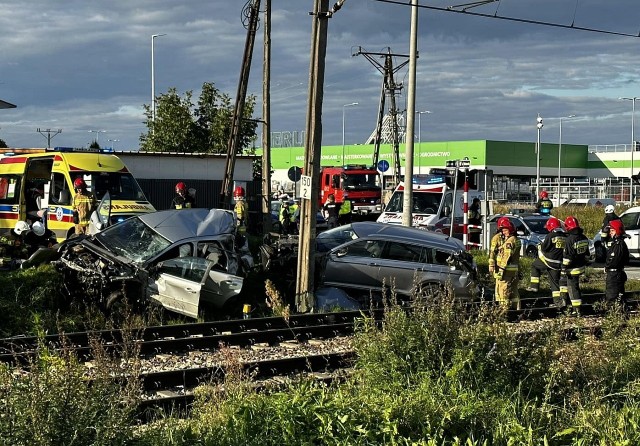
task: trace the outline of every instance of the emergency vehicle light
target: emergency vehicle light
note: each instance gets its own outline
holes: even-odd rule
[[[446,179],[444,176],[427,174],[425,175],[414,175],[412,179],[413,184],[418,185],[423,185],[436,184],[445,183]]]
[[[69,152],[92,153],[111,153],[113,152],[112,148],[105,148],[101,149],[91,148],[82,148],[66,147],[62,147],[58,146],[53,148],[47,148],[46,151],[65,152]]]

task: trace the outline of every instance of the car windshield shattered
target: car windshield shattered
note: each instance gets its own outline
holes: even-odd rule
[[[170,241],[163,237],[141,221],[138,217],[134,217],[111,227],[101,233],[97,234],[96,238],[101,244],[105,248],[117,255],[128,259],[135,263],[143,263],[157,255],[171,245]]]

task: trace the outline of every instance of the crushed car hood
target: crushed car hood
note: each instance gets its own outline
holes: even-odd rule
[[[183,239],[200,236],[213,236],[225,234],[233,234],[235,231],[235,220],[233,212],[227,210],[198,208],[199,209],[171,210],[161,211],[138,216],[142,221],[173,243]]]

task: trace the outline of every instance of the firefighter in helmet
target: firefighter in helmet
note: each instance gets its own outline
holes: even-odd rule
[[[566,276],[561,276],[561,270],[564,248],[567,235],[562,227],[560,220],[555,217],[550,217],[545,224],[545,228],[549,231],[538,248],[538,257],[532,263],[530,284],[526,291],[539,292],[540,277],[543,272],[548,272],[549,276],[549,283],[555,305],[559,308],[564,307],[567,293]]]
[[[240,186],[236,186],[233,194],[235,202],[234,211],[236,215],[236,226],[238,231],[242,234],[246,233],[248,220],[248,205],[245,199],[245,189]]]
[[[553,202],[549,199],[547,190],[540,191],[540,196],[538,201],[536,204],[536,212],[545,215],[550,215],[553,208]]]
[[[519,272],[519,266],[521,243],[517,237],[514,225],[508,217],[502,217],[498,219],[497,226],[500,235],[496,249],[494,268],[494,277],[496,281],[496,301],[504,308],[510,307],[516,309],[520,309],[520,302],[518,290]]]
[[[94,195],[87,190],[87,185],[82,177],[78,177],[73,181],[75,193],[72,204],[75,227],[75,234],[87,234],[92,210],[96,207],[96,201]]]
[[[610,221],[609,226],[610,237],[611,241],[607,250],[605,263],[606,281],[606,288],[605,297],[607,302],[611,303],[615,301],[620,301],[624,303],[625,284],[627,280],[627,276],[624,269],[629,260],[629,249],[624,239],[628,237],[625,233],[624,226],[621,219]]]
[[[180,209],[195,208],[196,206],[194,197],[188,193],[187,185],[183,182],[178,182],[175,187],[175,192],[176,194],[172,201],[171,207],[175,209]]]
[[[564,223],[567,236],[563,253],[563,257],[561,273],[566,276],[569,297],[573,312],[579,315],[582,302],[579,283],[580,277],[585,273],[589,251],[589,239],[583,234],[583,230],[580,226],[576,217],[568,216]]]

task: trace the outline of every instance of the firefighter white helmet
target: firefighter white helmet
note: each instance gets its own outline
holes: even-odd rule
[[[605,212],[606,214],[610,214],[614,213],[615,209],[613,205],[607,205],[605,208]]]
[[[22,234],[24,232],[29,230],[29,224],[24,221],[19,221],[15,223],[14,232],[18,235]]]
[[[39,237],[43,236],[45,233],[45,227],[42,222],[37,221],[33,223],[31,228],[35,235]]]

